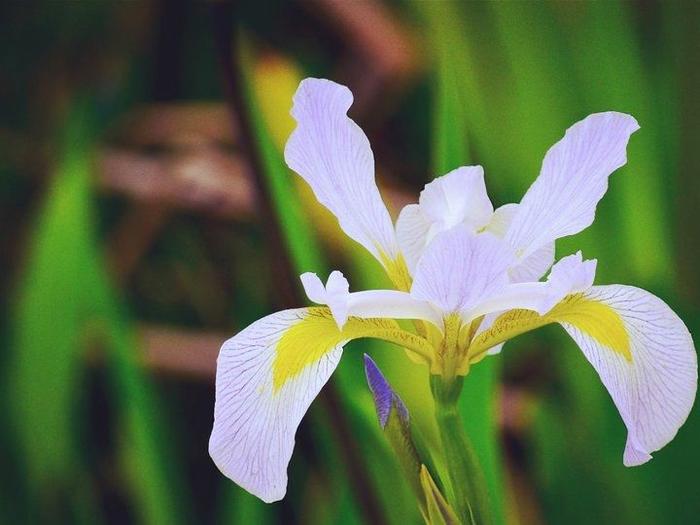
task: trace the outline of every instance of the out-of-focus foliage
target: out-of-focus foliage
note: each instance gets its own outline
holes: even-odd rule
[[[204,125],[171,130],[164,146],[157,127],[129,124],[146,104],[158,111],[188,102],[222,102],[224,95],[212,34],[212,6],[179,2],[139,4],[7,4],[0,8],[0,32],[7,41],[0,55],[0,249],[2,301],[0,375],[0,523],[318,523],[421,523],[411,491],[378,427],[362,367],[362,352],[370,353],[409,408],[421,450],[439,447],[426,371],[389,344],[350,343],[336,375],[299,430],[286,500],[267,507],[222,477],[209,460],[206,448],[213,407],[211,376],[175,373],[148,360],[155,350],[175,360],[188,349],[166,340],[165,350],[138,336],[142,322],[205,334],[230,334],[279,305],[271,274],[284,249],[294,274],[342,268],[356,289],[388,286],[380,266],[340,232],[334,219],[315,203],[307,187],[285,167],[281,150],[293,124],[288,112],[298,80],[310,74],[346,83],[358,101],[351,113],[372,140],[381,189],[390,187],[413,200],[424,183],[460,165],[482,163],[494,206],[517,201],[537,174],[544,152],[576,121],[593,112],[613,109],[633,114],[642,126],[630,143],[628,165],[614,174],[591,229],[556,244],[559,257],[581,248],[587,258],[598,258],[598,283],[630,283],[656,292],[678,311],[694,334],[700,327],[698,184],[700,11],[696,2],[385,2],[316,2],[247,2],[229,21],[247,36],[243,90],[273,214],[266,218],[240,177],[248,168],[225,106]],[[700,490],[693,476],[700,468],[700,416],[694,411],[676,439],[647,465],[629,470],[621,465],[625,429],[601,384],[576,347],[556,329],[550,327],[507,344],[501,355],[478,364],[467,378],[461,407],[468,433],[484,469],[497,523],[694,523],[700,510]],[[215,169],[243,165],[230,184],[248,199],[247,208],[217,215],[218,200],[188,208],[119,192],[105,182],[106,156],[115,150],[131,154],[142,182],[153,166],[162,166],[161,189],[182,178],[193,181],[190,200],[216,184]],[[261,225],[268,220],[278,224],[283,246],[271,246]],[[139,260],[126,274],[115,273],[116,261],[134,252]],[[438,486],[442,466],[430,465]]]
[[[62,514],[82,519],[96,512],[86,523],[101,516],[89,477],[92,470],[83,455],[91,449],[83,444],[94,437],[89,409],[101,411],[107,407],[90,407],[89,399],[83,395],[92,359],[106,368],[107,392],[112,399],[110,408],[115,411],[112,437],[118,448],[117,471],[129,485],[129,491],[142,520],[151,523],[184,523],[183,501],[175,497],[180,489],[177,478],[168,475],[176,465],[170,465],[163,452],[168,450],[159,407],[138,363],[137,345],[107,278],[94,233],[95,214],[90,191],[94,122],[89,106],[84,101],[76,103],[62,131],[61,154],[53,180],[38,214],[18,299],[12,333],[14,352],[6,372],[12,395],[10,410],[14,417],[21,451],[26,458],[25,470],[30,500],[40,500],[27,510],[35,521]]]

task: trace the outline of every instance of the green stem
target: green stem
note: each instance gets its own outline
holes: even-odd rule
[[[492,523],[485,478],[464,428],[457,406],[457,400],[462,389],[463,377],[457,377],[450,381],[446,381],[440,376],[431,376],[431,387],[435,401],[436,417],[445,455],[445,464],[447,468],[452,488],[452,504],[465,524],[487,525]]]

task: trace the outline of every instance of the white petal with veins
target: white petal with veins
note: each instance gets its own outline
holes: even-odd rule
[[[428,301],[418,300],[409,293],[391,290],[369,290],[351,293],[349,304],[349,315],[364,318],[414,319],[428,321],[435,325],[438,329],[442,330],[442,312],[431,305]]]
[[[353,101],[352,93],[344,86],[327,80],[309,78],[302,81],[294,97],[294,105],[291,112],[297,123],[297,127],[289,138],[285,150],[285,159],[290,168],[297,172],[311,187],[317,199],[337,217],[341,227],[347,235],[364,246],[382,263],[387,259],[396,259],[398,251],[393,224],[375,183],[374,158],[368,139],[358,125],[346,115]]]
[[[697,358],[692,339],[683,322],[662,300],[645,291],[631,286],[612,285],[608,286],[595,286],[586,294],[589,299],[608,305],[621,317],[630,339],[631,362],[619,353],[611,350],[571,324],[561,323],[579,346],[588,360],[596,370],[615,403],[628,430],[628,435],[623,458],[625,466],[636,466],[651,459],[651,453],[663,447],[673,438],[686,419],[694,402],[697,386]]]
[[[555,243],[553,241],[546,244],[521,260],[519,263],[509,270],[510,277],[513,282],[524,282],[537,281],[546,274],[553,264],[555,259]]]
[[[489,297],[504,289],[509,283],[507,271],[514,261],[514,255],[505,243],[490,233],[473,234],[464,226],[459,226],[437,235],[427,247],[417,266],[410,294],[417,299],[429,302],[447,313],[473,308],[484,297]]]
[[[493,213],[493,207],[487,193],[484,178],[484,172],[482,166],[464,166],[456,169],[428,183],[420,194],[419,203],[421,210],[429,221],[437,226],[437,231],[444,231],[460,224],[464,224],[475,232],[488,224]]]
[[[493,207],[486,191],[483,168],[479,166],[464,166],[456,169],[426,184],[420,195],[419,204],[406,205],[400,214],[396,226],[398,242],[409,269],[413,274],[416,265],[426,247],[436,235],[461,224],[474,233],[488,225],[493,213]]]
[[[349,284],[347,280],[341,272],[336,270],[329,275],[325,288],[316,273],[306,272],[300,276],[301,281],[308,298],[315,303],[329,306],[338,327],[342,329],[347,320],[349,313]]]
[[[555,254],[555,242],[551,241],[524,258],[519,258],[517,263],[508,271],[512,282],[521,282],[538,281],[551,267],[554,262]],[[496,209],[489,224],[485,229],[501,238],[505,237],[511,225],[519,204],[511,203],[502,206]]]
[[[257,321],[223,344],[217,361],[216,396],[213,428],[209,443],[209,453],[221,472],[248,491],[268,503],[282,499],[286,493],[287,467],[294,447],[296,430],[307,409],[335,369],[342,354],[343,341],[332,347],[278,387],[274,384],[274,365],[279,341],[290,328],[309,316],[308,309],[303,308],[278,312]],[[298,348],[302,355],[308,348]]]
[[[629,115],[614,112],[592,114],[569,128],[564,137],[547,152],[539,176],[528,190],[517,208],[506,238],[520,257],[524,258],[556,239],[577,233],[589,226],[593,220],[597,204],[606,191],[610,174],[626,163],[626,147],[631,134],[640,128],[635,119]]]
[[[410,272],[413,273],[416,265],[422,254],[428,241],[428,236],[431,229],[431,224],[421,210],[419,204],[409,204],[403,208],[399,215],[396,225],[397,240],[407,265]]]

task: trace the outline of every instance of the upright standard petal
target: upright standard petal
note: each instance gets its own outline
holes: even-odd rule
[[[623,458],[625,466],[641,465],[651,459],[651,453],[658,450],[670,442],[686,419],[694,402],[697,386],[697,357],[691,336],[681,319],[660,299],[643,290],[631,286],[611,285],[593,287],[585,296],[587,300],[607,306],[620,317],[628,338],[629,353],[616,351],[576,323],[562,322],[563,326],[577,343],[588,360],[593,365],[611,396],[628,430],[628,435]]]
[[[441,232],[463,223],[475,232],[488,224],[493,213],[493,207],[487,193],[484,178],[484,172],[482,166],[467,166],[458,168],[428,183],[420,194],[419,203],[421,209],[430,222],[436,225]]]
[[[297,123],[297,127],[288,140],[285,150],[285,158],[288,165],[310,184],[318,200],[337,217],[341,227],[347,235],[364,246],[385,266],[398,257],[398,251],[393,224],[375,183],[374,160],[368,139],[357,124],[346,115],[353,101],[352,93],[346,87],[327,80],[310,78],[302,81],[294,97],[294,104],[291,112]]]
[[[426,246],[432,226],[421,210],[419,204],[409,204],[402,209],[397,220],[396,227],[397,240],[409,271],[413,274],[417,263],[421,256]]]
[[[537,281],[546,274],[554,262],[555,256],[555,242],[551,241],[523,258],[519,258],[516,264],[508,270],[512,282],[526,282]],[[502,206],[496,209],[489,224],[486,226],[486,230],[496,235],[500,238],[504,238],[511,225],[519,204],[511,203]]]
[[[470,309],[477,305],[484,297],[494,295],[509,284],[507,271],[514,261],[514,255],[505,243],[490,233],[473,234],[465,226],[458,226],[448,231],[438,234],[428,246],[418,264],[410,294],[416,299],[429,302],[447,313]]]
[[[221,472],[245,489],[268,503],[284,498],[287,482],[287,467],[293,451],[296,430],[307,409],[335,369],[342,354],[342,348],[349,340],[379,332],[397,331],[398,327],[394,321],[349,319],[342,330],[338,328],[328,308],[302,308],[282,311],[260,319],[223,344],[217,361],[215,419],[209,443],[209,453]]]
[[[626,163],[626,148],[630,135],[639,128],[635,119],[628,115],[615,112],[606,112],[591,115],[568,129],[564,137],[547,152],[539,176],[526,193],[516,211],[511,225],[505,238],[512,245],[519,257],[524,258],[558,238],[578,233],[592,223],[597,204],[607,189],[610,174]]]
[[[457,225],[462,224],[475,233],[490,223],[494,210],[486,190],[483,168],[479,166],[464,166],[456,169],[428,183],[420,194],[419,204],[407,205],[399,215],[396,227],[398,242],[409,269],[413,270],[428,243],[439,233],[450,229]]]

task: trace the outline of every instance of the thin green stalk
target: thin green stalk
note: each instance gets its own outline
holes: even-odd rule
[[[464,429],[457,403],[463,384],[463,377],[458,377],[448,383],[441,376],[431,376],[431,385],[436,407],[436,418],[443,446],[444,458],[451,484],[451,503],[465,524],[483,525],[492,523],[486,481],[473,449]]]

